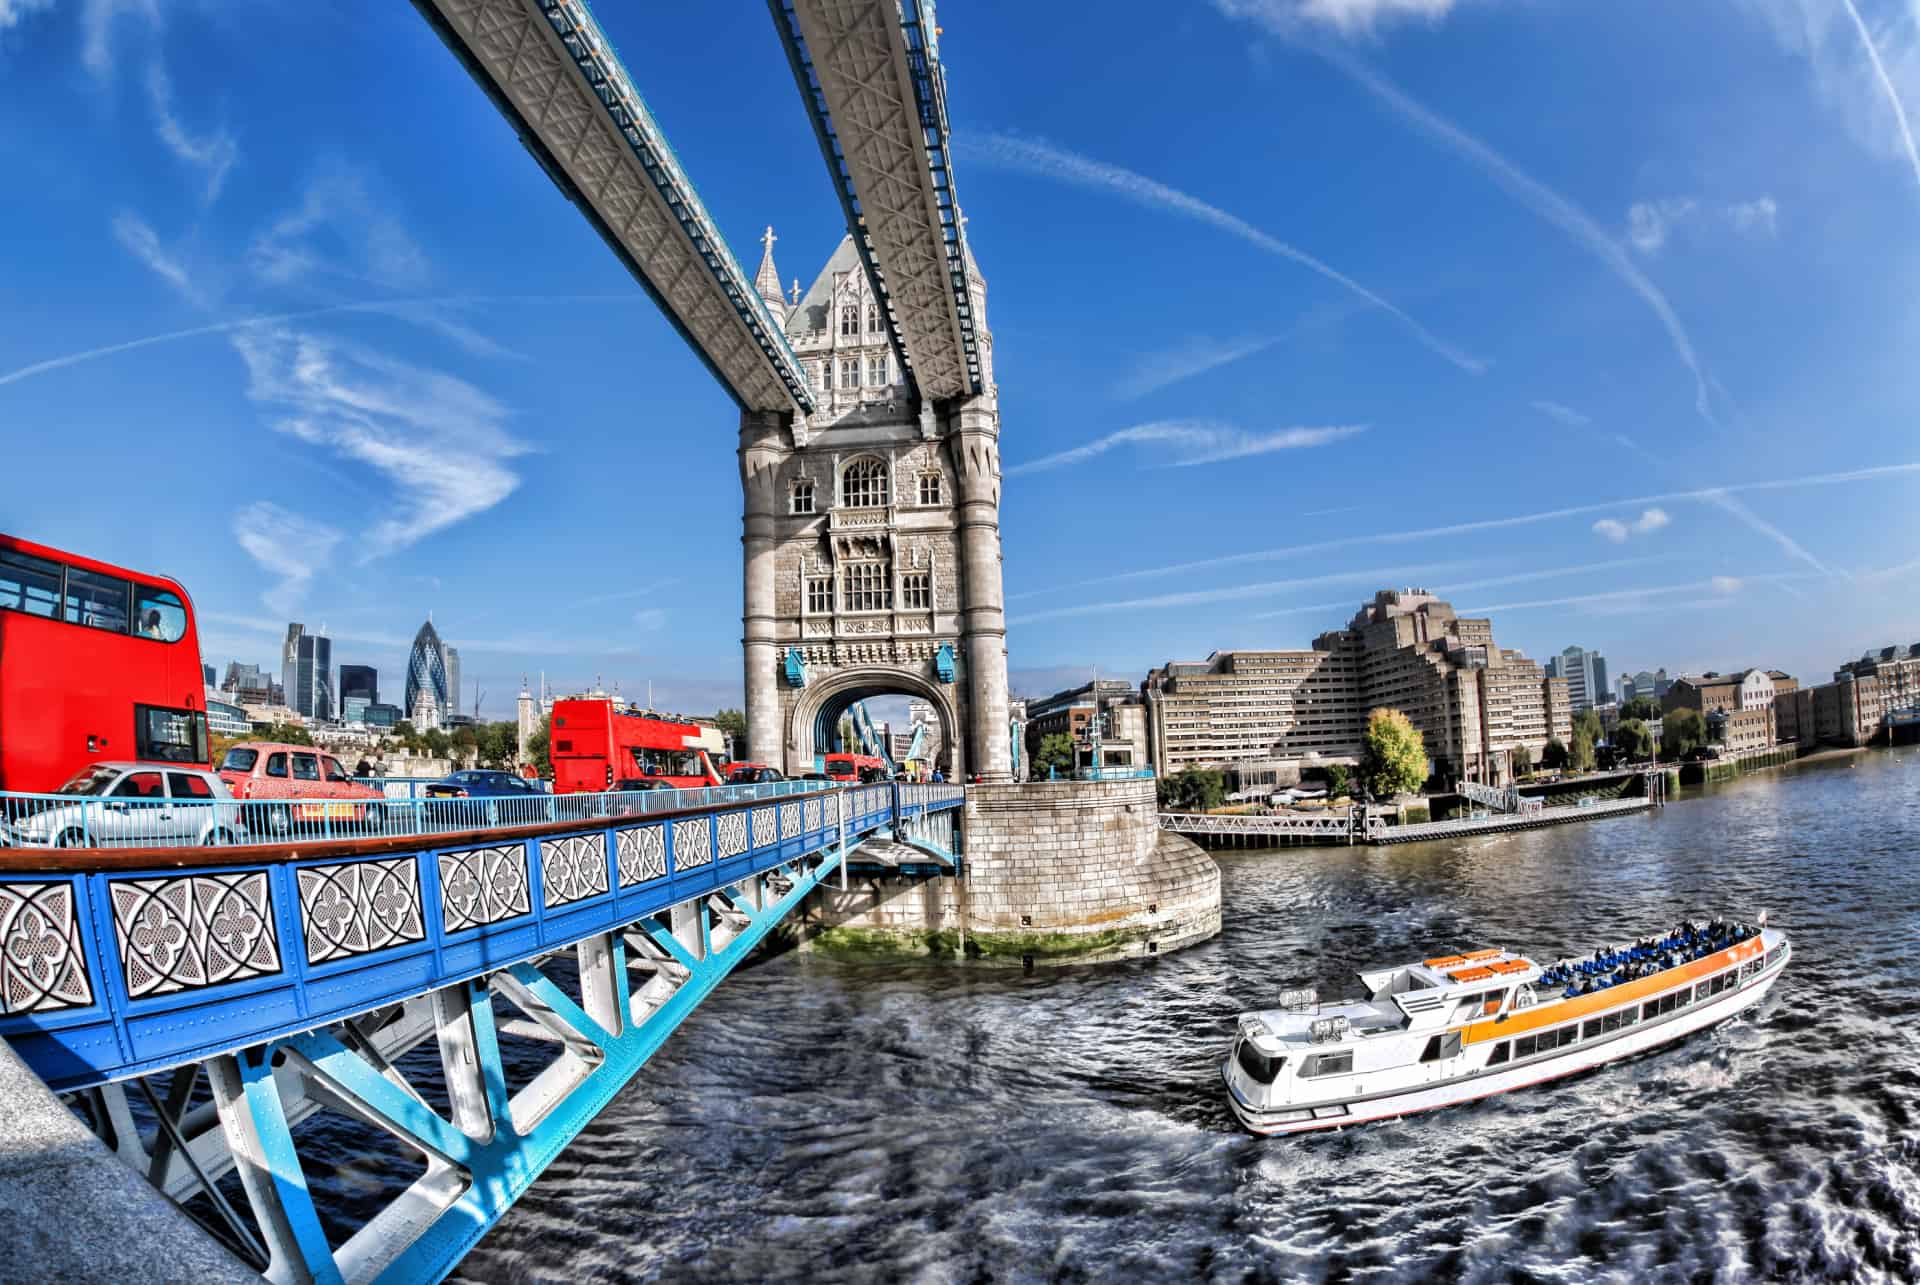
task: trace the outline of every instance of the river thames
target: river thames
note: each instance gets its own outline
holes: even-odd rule
[[[460,1280],[522,1280],[1370,1280],[1915,1278],[1920,1272],[1920,750],[1835,757],[1697,790],[1648,815],[1432,845],[1224,853],[1225,931],[1207,943],[1154,961],[1023,974],[955,965],[846,963],[792,952],[729,979],[462,1264]],[[1420,1117],[1305,1139],[1253,1139],[1234,1126],[1217,1074],[1237,1014],[1300,982],[1340,989],[1360,967],[1498,943],[1547,959],[1664,926],[1683,913],[1751,916],[1763,908],[1794,938],[1795,961],[1769,997],[1746,1016],[1659,1053],[1566,1081]]]

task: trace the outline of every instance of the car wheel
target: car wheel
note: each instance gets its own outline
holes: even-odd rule
[[[224,828],[216,828],[208,833],[202,840],[203,846],[215,847],[234,846],[237,841],[232,831]]]
[[[364,817],[365,827],[369,833],[377,834],[384,832],[386,827],[387,813],[384,807],[370,804],[364,811]]]
[[[80,848],[93,847],[93,843],[83,831],[78,829],[70,829],[60,833],[55,840],[55,846],[62,848]]]
[[[290,809],[283,807],[268,809],[266,818],[268,830],[277,835],[284,835],[290,832],[293,827]]]

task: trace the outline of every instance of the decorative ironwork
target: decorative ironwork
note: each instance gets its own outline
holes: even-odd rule
[[[749,849],[748,816],[744,810],[718,814],[716,822],[717,857],[723,859],[744,853]]]
[[[601,833],[542,840],[540,844],[544,905],[551,908],[608,892],[605,841]]]
[[[764,847],[777,842],[777,813],[774,807],[754,808],[752,815],[753,843],[755,847]]]
[[[530,913],[525,845],[513,844],[477,848],[441,853],[438,858],[444,931],[450,933]]]
[[[665,826],[653,825],[616,831],[616,857],[620,886],[626,887],[663,877],[666,873],[666,855]]]
[[[802,832],[802,807],[798,804],[788,804],[780,807],[780,837],[784,840],[798,837]]]
[[[79,928],[73,884],[64,882],[0,884],[0,1011],[16,1013],[92,1005],[93,1000]]]
[[[685,870],[707,864],[713,859],[711,844],[710,825],[705,817],[674,821],[673,846],[675,869]]]
[[[252,872],[109,881],[109,894],[128,997],[137,998],[221,984],[281,972],[267,872]]]
[[[318,964],[425,939],[417,863],[410,857],[360,862],[298,869],[296,873],[308,964]]]
[[[820,830],[822,823],[822,809],[820,799],[808,799],[803,803],[804,811],[804,829],[808,831]]]

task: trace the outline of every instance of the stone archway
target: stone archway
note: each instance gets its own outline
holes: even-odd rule
[[[937,683],[911,672],[884,666],[857,666],[834,671],[803,688],[787,708],[783,736],[786,773],[794,775],[814,770],[814,754],[828,752],[820,740],[821,729],[831,727],[858,701],[885,696],[903,696],[930,702],[941,720],[942,754],[948,779],[961,780],[966,769],[966,740],[957,730],[964,727],[956,686]]]

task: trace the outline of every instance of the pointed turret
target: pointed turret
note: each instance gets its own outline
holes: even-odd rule
[[[788,306],[783,296],[781,285],[773,254],[773,244],[777,238],[769,224],[762,236],[763,256],[755,277],[755,288],[766,304],[776,321],[784,325],[788,310]]]

